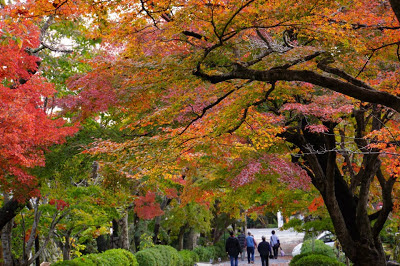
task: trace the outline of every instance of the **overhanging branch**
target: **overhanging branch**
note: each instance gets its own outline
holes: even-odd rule
[[[400,97],[384,92],[373,89],[366,88],[363,86],[356,85],[351,82],[341,80],[336,78],[323,75],[313,71],[307,70],[272,69],[266,70],[255,70],[243,67],[242,65],[237,64],[233,71],[226,73],[214,75],[209,75],[203,71],[199,65],[193,74],[212,83],[218,83],[234,79],[240,79],[262,81],[272,83],[278,81],[300,81],[323,87],[354,98],[362,101],[380,104],[392,108],[398,112],[400,112]]]

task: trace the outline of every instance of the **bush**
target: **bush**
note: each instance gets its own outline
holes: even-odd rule
[[[215,253],[215,259],[221,258],[223,260],[228,258],[228,256],[225,250],[225,243],[223,241],[219,241],[214,245]]]
[[[312,250],[312,240],[305,240],[301,248],[301,253],[309,253],[320,254],[325,255],[331,258],[335,258],[336,257],[334,248],[327,245],[322,241],[320,240],[314,240],[314,250]]]
[[[135,253],[136,258],[140,266],[157,266],[162,264],[157,264],[162,261],[162,257],[161,256],[156,250],[152,248],[148,248]]]
[[[314,253],[301,253],[301,254],[294,256],[290,261],[289,265],[291,266],[295,266],[297,261],[306,256],[313,254]]]
[[[137,266],[139,265],[137,261],[135,256],[130,252],[126,250],[120,249],[111,249],[113,250],[108,250],[103,253],[95,254],[91,254],[87,255],[67,261],[62,261],[52,264],[58,266],[83,266],[85,265],[90,266],[101,265],[108,266],[108,265],[112,266],[116,265],[125,266],[127,265],[132,266]]]
[[[182,250],[178,252],[181,257],[183,262],[183,266],[193,266],[194,264],[200,260],[198,254],[193,251],[189,250]]]
[[[162,264],[165,265],[178,266],[182,266],[183,264],[182,258],[179,255],[178,251],[174,248],[170,246],[164,245],[158,245],[152,248],[158,250],[166,263],[167,264]]]
[[[140,266],[162,266],[166,265],[175,266],[183,266],[183,260],[179,254],[177,250],[170,246],[160,245],[156,245],[156,246],[139,251],[135,255],[138,262]]]
[[[201,247],[203,246],[199,246],[195,248],[194,247],[193,251],[198,254],[199,258],[199,260],[203,262],[207,262],[211,260],[209,259],[214,259],[216,254],[216,251],[214,247],[213,246]]]
[[[336,259],[320,254],[309,254],[305,256],[304,256],[296,261],[293,265],[291,261],[290,265],[293,266],[312,266],[316,265],[333,266],[342,266],[346,265],[340,262],[339,263]]]

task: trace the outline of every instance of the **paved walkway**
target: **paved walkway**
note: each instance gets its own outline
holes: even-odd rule
[[[278,259],[270,259],[269,261],[269,265],[272,266],[288,266],[290,261],[292,257],[290,256],[285,256],[283,257],[278,257]],[[255,263],[253,264],[248,264],[247,259],[244,260],[246,261],[241,261],[239,258],[239,262],[238,265],[240,266],[249,265],[262,266],[261,261],[259,256],[256,256],[255,259]],[[230,266],[230,262],[228,261],[224,262],[211,264],[203,263],[197,263],[197,266],[211,266],[209,265],[216,266],[214,265],[223,266]]]
[[[278,259],[269,259],[269,266],[287,266],[292,258],[291,253],[294,247],[303,240],[304,234],[295,232],[292,230],[285,230],[281,231],[277,228],[267,229],[253,229],[249,228],[248,230],[253,234],[255,238],[257,243],[261,243],[261,237],[265,235],[268,241],[271,235],[271,231],[275,230],[277,235],[280,239],[281,245],[286,255],[283,257],[279,256]],[[252,265],[261,266],[261,260],[258,251],[255,251],[255,264],[247,264],[247,253],[246,256],[245,261],[241,261],[239,257],[239,265],[241,266],[248,265]],[[230,261],[224,262],[211,264],[203,263],[197,263],[198,266],[216,265],[223,266],[230,266]]]

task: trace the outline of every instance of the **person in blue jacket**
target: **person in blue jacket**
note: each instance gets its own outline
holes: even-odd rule
[[[256,247],[257,249],[257,245],[256,242],[254,238],[251,234],[252,233],[248,232],[248,237],[247,235],[246,240],[247,253],[248,261],[249,265],[250,263],[254,264],[254,252]]]

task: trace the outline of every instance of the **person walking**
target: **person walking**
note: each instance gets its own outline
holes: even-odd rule
[[[244,250],[246,246],[246,237],[243,231],[242,233],[240,229],[238,231],[239,235],[236,237],[238,238],[241,249],[240,253],[241,255],[241,261],[245,261],[244,260],[245,253]]]
[[[272,246],[274,259],[277,259],[278,255],[278,250],[280,246],[280,242],[278,236],[277,237],[274,230],[272,230],[272,234],[270,238],[270,245]]]
[[[269,255],[273,253],[272,252],[270,244],[266,241],[266,237],[264,236],[262,236],[262,241],[258,246],[258,251],[260,254],[262,266],[268,266],[269,264]]]
[[[248,236],[246,238],[247,256],[249,265],[250,263],[254,264],[254,253],[255,249],[257,246],[254,238],[251,234],[251,232],[248,232]]]
[[[241,250],[240,246],[239,241],[234,235],[234,233],[232,230],[230,233],[230,237],[227,239],[225,248],[230,258],[231,266],[238,266],[238,256]]]

